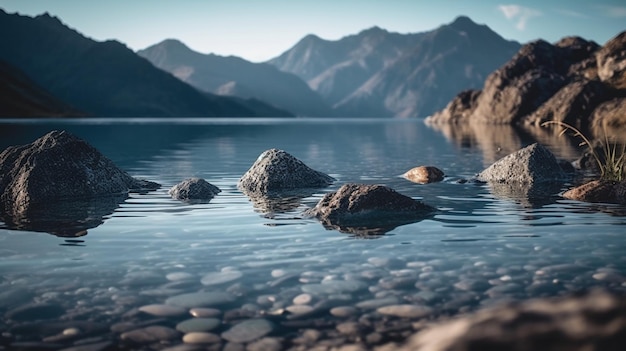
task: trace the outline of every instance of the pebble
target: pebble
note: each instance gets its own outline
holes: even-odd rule
[[[221,340],[220,336],[216,334],[205,332],[189,332],[184,335],[182,339],[184,343],[191,344],[202,344],[219,343]]]
[[[311,312],[315,309],[312,306],[308,305],[292,305],[285,308],[287,311],[293,314],[298,315],[306,314]]]
[[[276,338],[266,337],[259,340],[253,342],[247,345],[246,351],[278,351],[282,350],[282,342]]]
[[[68,348],[64,348],[58,351],[102,351],[110,349],[110,348],[112,344],[110,341],[103,341],[101,342],[93,343],[74,346]]]
[[[222,338],[234,343],[246,343],[260,338],[272,332],[275,328],[273,323],[265,319],[250,319],[237,324],[221,334]]]
[[[176,325],[176,330],[184,333],[201,332],[205,332],[210,331],[216,328],[221,325],[221,320],[214,318],[193,318],[181,322]]]
[[[187,308],[202,307],[217,306],[234,301],[234,297],[228,293],[222,292],[199,292],[195,293],[188,293],[175,296],[169,298],[164,302],[168,305],[177,306]]]
[[[364,282],[353,280],[354,281],[332,280],[326,280],[321,283],[317,284],[306,284],[301,287],[303,292],[315,295],[324,294],[324,295],[346,293],[351,293],[368,288]]]
[[[164,304],[150,304],[152,305],[147,305],[139,307],[139,311],[155,316],[162,317],[171,317],[180,316],[185,314],[188,312],[185,308]]]
[[[222,313],[219,309],[211,308],[191,308],[189,312],[192,316],[199,318],[207,318],[220,316]]]
[[[293,303],[297,305],[305,305],[311,303],[311,302],[313,299],[313,297],[309,294],[300,294],[293,299]]]
[[[336,316],[334,317],[345,318],[350,317],[356,315],[358,311],[357,309],[351,306],[337,306],[339,307],[335,307],[330,310],[331,315]]]
[[[173,272],[166,275],[166,279],[170,281],[177,281],[193,279],[194,275],[186,272]]]
[[[377,299],[372,299],[359,302],[356,305],[358,308],[367,310],[381,308],[379,307],[390,305],[394,305],[399,303],[399,299],[394,296],[390,296],[388,297]]]
[[[393,305],[381,307],[376,310],[380,314],[393,316],[404,318],[416,318],[423,317],[431,313],[432,309],[426,306],[404,304],[402,305]]]
[[[232,270],[234,271],[228,270],[226,271],[209,273],[203,276],[201,283],[206,286],[211,286],[218,285],[234,281],[242,277],[244,275],[240,271]]]
[[[179,333],[175,330],[168,327],[160,326],[150,326],[145,328],[137,329],[127,332],[121,334],[121,339],[124,340],[144,344],[162,341],[168,341],[179,337]]]
[[[18,321],[25,321],[49,319],[54,319],[59,317],[65,313],[65,309],[59,305],[46,303],[33,303],[24,305],[9,311],[5,315],[7,319]]]

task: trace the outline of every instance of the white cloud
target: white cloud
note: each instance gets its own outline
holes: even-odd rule
[[[534,17],[537,17],[543,15],[540,11],[530,8],[514,4],[510,4],[506,5],[499,5],[498,8],[507,19],[511,20],[516,22],[516,28],[521,31],[525,30],[528,20]]]

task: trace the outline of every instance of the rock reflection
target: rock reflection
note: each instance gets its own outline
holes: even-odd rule
[[[263,213],[287,213],[295,210],[302,205],[303,199],[312,196],[315,192],[316,189],[305,188],[307,189],[294,189],[282,191],[262,192],[252,192],[245,190],[241,190],[249,199],[257,211]]]
[[[477,148],[481,150],[483,154],[483,162],[485,166],[490,164],[509,154],[518,150],[523,146],[523,141],[518,130],[510,125],[463,124],[430,124],[429,122],[428,126],[437,131],[442,133],[450,142],[455,143],[458,147],[473,148]]]
[[[7,229],[40,232],[45,232],[60,237],[73,238],[87,235],[89,229],[95,228],[103,223],[106,217],[113,213],[126,198],[127,194],[76,200],[60,200],[54,203],[36,204],[29,204],[22,206],[12,206],[8,204],[4,206],[5,210],[0,213],[0,218]]]
[[[349,235],[354,238],[363,239],[377,239],[389,232],[400,226],[418,222],[421,220],[387,221],[378,221],[370,223],[358,223],[360,224],[350,223],[347,224],[328,220],[320,220],[321,224],[328,230],[335,230]]]
[[[555,203],[559,198],[558,194],[563,186],[563,183],[557,182],[550,182],[534,183],[530,184],[526,183],[503,183],[492,182],[488,183],[492,193],[496,197],[505,200],[511,200],[527,208],[538,208]]]

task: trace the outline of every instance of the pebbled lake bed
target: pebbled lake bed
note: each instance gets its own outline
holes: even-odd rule
[[[614,291],[626,291],[626,207],[583,203],[561,199],[558,194],[534,199],[500,192],[486,184],[461,183],[501,157],[539,139],[560,158],[571,161],[578,156],[577,141],[518,132],[503,126],[480,135],[431,129],[419,120],[233,119],[183,119],[179,120],[99,119],[85,121],[4,121],[0,123],[0,148],[29,143],[52,129],[65,129],[86,140],[132,176],[158,182],[163,188],[153,192],[136,194],[103,209],[88,204],[87,216],[60,231],[58,224],[29,231],[0,223],[0,348],[59,350],[73,346],[107,349],[163,349],[184,343],[214,349],[240,344],[268,349],[305,349],[314,345],[336,346],[360,340],[372,345],[400,340],[420,329],[421,323],[506,301],[558,295],[601,287]],[[387,229],[385,234],[371,236],[358,229],[342,231],[327,229],[317,221],[300,215],[327,193],[349,182],[382,184],[437,208],[437,212],[418,222]],[[284,149],[311,167],[338,179],[332,186],[278,201],[248,198],[236,186],[239,178],[265,149]],[[207,204],[188,204],[169,198],[168,188],[191,176],[204,178],[223,191]],[[423,185],[410,182],[399,175],[418,165],[435,165],[447,174],[443,182]]]

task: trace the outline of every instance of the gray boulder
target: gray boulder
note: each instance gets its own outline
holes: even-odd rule
[[[199,178],[189,178],[174,186],[168,192],[172,198],[184,201],[206,201],[210,200],[219,193],[222,191],[217,187],[203,179]]]
[[[436,209],[423,203],[401,194],[390,188],[382,185],[345,184],[335,192],[327,194],[322,198],[314,208],[306,211],[305,215],[315,217],[321,221],[323,225],[329,228],[351,233],[381,234],[400,225],[420,221]]]
[[[324,187],[331,184],[335,179],[321,172],[312,169],[307,166],[301,161],[283,150],[271,149],[262,153],[256,161],[251,167],[241,178],[238,183],[238,188],[247,193],[264,194],[272,192],[280,192],[286,190],[302,188],[313,188]]]
[[[599,291],[594,291],[586,295],[549,299],[538,299],[520,303],[503,305],[437,324],[413,336],[403,346],[391,345],[380,350],[396,350],[400,351],[417,350],[439,351],[462,350],[514,350],[518,351],[555,350],[583,351],[592,350],[612,351],[622,350],[626,342],[626,301],[623,297]]]
[[[49,213],[53,213],[57,205],[77,201],[124,196],[130,191],[153,190],[160,186],[155,183],[136,179],[117,167],[114,163],[86,142],[65,131],[52,131],[30,144],[9,147],[0,154],[0,198],[4,217],[26,219],[26,222],[34,220],[33,214],[41,212],[35,210],[44,208]]]
[[[509,155],[497,161],[477,175],[477,179],[480,181],[496,183],[517,184],[526,184],[530,185],[539,183],[561,181],[566,179],[566,175],[561,168],[555,156],[546,148],[539,144],[535,143]]]

